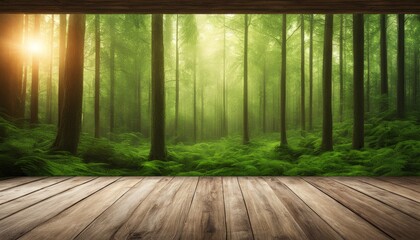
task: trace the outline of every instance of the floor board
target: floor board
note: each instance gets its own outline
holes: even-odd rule
[[[359,177],[98,177],[26,177],[18,178],[0,179],[0,240],[19,239],[87,239],[269,239],[417,239],[420,234],[420,214],[419,177],[383,177],[379,178]]]

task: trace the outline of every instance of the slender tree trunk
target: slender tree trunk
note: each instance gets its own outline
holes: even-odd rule
[[[179,135],[178,137],[179,115],[179,17],[177,13],[176,18],[176,64],[176,68],[175,91],[175,119],[174,134],[176,139],[178,139]]]
[[[64,93],[64,80],[65,68],[66,46],[67,24],[67,18],[66,14],[60,14],[60,19],[59,40],[59,74],[58,95],[58,126],[60,125],[61,117],[61,113],[63,109]]]
[[[322,138],[321,149],[327,151],[333,150],[332,128],[332,102],[331,104],[332,96],[332,49],[333,27],[333,14],[326,14],[325,19],[324,41],[323,60],[323,125]]]
[[[76,154],[80,136],[81,127],[82,109],[83,87],[84,50],[85,20],[85,14],[71,14],[69,20],[69,31],[67,40],[68,44],[66,54],[64,85],[64,98],[61,119],[55,142],[52,146],[53,150],[67,151]]]
[[[165,142],[165,87],[164,64],[163,28],[163,14],[153,14],[152,17],[152,89],[152,116],[151,120],[152,126],[151,143],[151,147],[149,159],[152,160],[165,160],[167,154]]]
[[[54,25],[55,27],[54,20],[54,14],[52,14],[51,17],[51,26],[50,45],[50,55],[49,74],[47,84],[47,90],[46,109],[46,122],[50,124],[52,123],[52,79],[53,59],[53,50],[54,30]]]
[[[38,53],[34,52],[32,58],[32,74],[31,95],[31,108],[30,123],[33,124],[38,124],[39,120],[38,119],[38,105],[39,95],[38,97],[39,91],[39,58]],[[40,15],[36,13],[34,23],[34,35],[36,40],[39,41],[40,35]]]
[[[193,127],[193,139],[195,144],[197,141],[197,46],[194,46],[194,51],[193,71],[194,77],[193,90],[194,94],[193,92],[193,122],[194,120]]]
[[[142,96],[142,80],[141,73],[140,69],[136,69],[137,74],[136,72],[137,80],[136,78],[137,84],[137,100],[136,105],[137,113],[136,126],[136,130],[141,133],[142,133],[142,100],[141,102]],[[140,58],[140,56],[138,56],[137,66],[141,67]]]
[[[267,73],[266,75],[267,70],[266,61],[266,57],[264,57],[264,61],[263,78],[262,96],[262,123],[263,133],[266,133],[267,129],[266,127],[267,115],[266,106],[267,104],[266,89]]]
[[[413,101],[414,109],[416,110],[418,109],[417,105],[418,101],[418,90],[419,86],[418,71],[418,66],[419,64],[418,59],[419,55],[418,54],[418,50],[417,46],[415,46],[414,55],[414,59],[413,63],[414,65],[413,72],[414,70],[413,85]]]
[[[20,94],[21,104],[20,115],[23,119],[25,117],[26,105],[27,80],[28,74],[28,63],[26,59],[27,58],[23,59],[23,74],[22,89]],[[29,15],[27,14],[25,14],[24,21],[25,30],[24,31],[24,44],[27,44],[28,40],[29,32]]]
[[[227,96],[226,83],[226,17],[224,14],[223,21],[223,101],[223,112],[222,127],[223,135],[225,138],[228,134],[227,123],[227,115],[226,106],[227,102],[226,100]]]
[[[204,140],[204,83],[202,78],[201,83],[201,95],[200,93],[201,99],[201,122],[200,126],[201,140]]]
[[[95,133],[95,138],[99,138],[100,136],[100,43],[101,39],[100,32],[100,15],[96,13],[95,18],[95,92],[94,107],[94,111]]]
[[[353,139],[352,144],[354,149],[360,149],[364,147],[364,78],[363,80],[364,73],[364,23],[363,14],[353,14],[353,45],[354,67],[354,73],[353,84],[354,88],[353,93],[353,100],[354,104],[353,109],[354,113],[353,114],[354,118],[353,125]]]
[[[301,14],[301,100],[300,98],[301,104],[301,119],[300,117],[301,123],[301,125],[302,135],[306,129],[305,125],[306,121],[305,116],[305,49],[304,40],[305,42],[304,33],[304,16],[305,15]]]
[[[109,117],[110,125],[110,139],[113,139],[113,135],[115,130],[115,26],[114,19],[111,19],[109,27],[110,35],[110,66],[110,119]]]
[[[367,73],[366,92],[366,112],[370,112],[370,83],[371,85],[370,78],[370,38],[370,32],[369,15],[366,16],[367,28],[367,34],[366,32],[367,40]]]
[[[340,35],[339,60],[339,74],[340,78],[339,89],[339,97],[340,101],[339,110],[339,117],[341,123],[343,120],[344,100],[344,81],[343,62],[343,58],[344,38],[343,34],[344,26],[344,16],[342,13],[340,16]]]
[[[404,46],[405,48],[405,42],[404,44],[405,38],[404,27],[405,23],[404,14],[398,14],[398,43],[397,60],[398,70],[397,93],[397,117],[400,118],[404,118],[405,114],[405,79],[404,70],[405,66],[404,62],[405,52]]]
[[[248,16],[249,15],[245,14],[244,19],[244,76],[243,97],[243,143],[248,145],[249,141],[249,136],[248,115],[248,29],[249,25],[248,20]]]
[[[381,59],[380,63],[381,83],[381,96],[380,107],[381,111],[384,111],[388,110],[388,80],[387,53],[387,45],[386,28],[387,30],[386,21],[387,17],[386,14],[381,14],[380,17],[380,51]]]
[[[286,146],[287,144],[286,129],[286,22],[287,18],[286,14],[283,14],[282,19],[282,52],[281,73],[281,79],[280,86],[281,98],[280,102],[281,108],[281,120],[280,127],[281,137],[281,141],[280,145],[282,146]]]
[[[310,41],[309,60],[309,130],[313,131],[313,19],[314,17],[312,13],[310,16]]]

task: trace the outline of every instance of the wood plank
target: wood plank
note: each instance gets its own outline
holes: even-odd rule
[[[129,219],[116,233],[114,237],[116,239],[179,239],[185,221],[187,216],[198,180],[198,177],[177,177],[172,179],[167,185],[158,191],[152,191],[149,195],[140,205]]]
[[[402,1],[386,0],[303,0],[296,1],[292,0],[266,0],[262,1],[248,0],[185,0],[179,1],[157,0],[116,0],[112,1],[106,0],[61,0],[57,1],[43,0],[2,0],[0,3],[0,12],[4,12],[55,13],[77,13],[81,12],[90,13],[177,13],[342,13],[347,12],[376,13],[380,12],[385,13],[418,13],[420,9],[418,0],[406,0]]]
[[[320,217],[311,209],[296,195],[283,183],[279,181],[280,177],[268,177],[264,178],[270,186],[274,191],[277,196],[286,207],[296,221],[309,238],[318,239],[342,239],[342,237],[333,229]]]
[[[42,189],[38,191],[14,200],[10,202],[1,205],[0,210],[0,220],[12,214],[28,207],[44,200],[55,195],[66,191],[74,187],[82,184],[93,179],[92,177],[74,177],[72,178],[48,187]]]
[[[302,179],[297,177],[287,177],[278,179],[283,183],[298,196],[314,211],[342,236],[346,239],[352,239],[356,240],[365,239],[390,239],[389,237],[375,227],[371,225],[363,219],[336,201]]]
[[[15,239],[21,236],[46,221],[55,216],[66,209],[115,181],[119,178],[116,177],[100,177],[102,178],[97,178],[85,184],[76,187],[70,190],[53,197],[52,197],[30,207],[16,213],[0,221],[0,235],[2,240]]]
[[[420,193],[404,187],[385,181],[379,180],[375,178],[363,177],[357,178],[362,181],[372,185],[386,190],[405,197],[413,200],[419,203],[420,203]]]
[[[41,179],[37,181],[33,182],[31,182],[12,188],[2,191],[0,191],[0,205],[10,201],[28,194],[42,189],[51,185],[53,185],[63,181],[67,179],[69,179],[69,177],[48,177],[50,178]]]
[[[76,237],[75,239],[84,239],[88,240],[93,239],[111,239],[115,233],[128,219],[135,210],[152,191],[159,191],[169,182],[171,178],[157,177],[147,177],[138,183],[104,212]]]
[[[256,239],[308,239],[308,238],[298,224],[281,201],[277,197],[275,193],[263,179],[254,177],[239,177],[238,179],[244,198],[248,212],[255,240]]]
[[[335,180],[369,196],[388,205],[413,217],[420,221],[420,205],[414,201],[395,194],[385,190],[363,182],[357,180],[357,178],[351,177],[341,177],[339,178],[334,178]]]
[[[133,186],[141,180],[141,178],[135,177],[127,177],[120,179],[88,197],[62,212],[48,221],[31,230],[20,238],[22,240],[43,240],[49,237],[54,236],[55,239],[73,239],[97,217]]]
[[[5,179],[0,181],[0,191],[2,191],[18,186],[28,183],[40,180],[46,177],[19,177],[17,178],[13,178]]]
[[[304,179],[316,187],[356,213],[395,239],[417,239],[420,234],[420,221],[417,220],[403,213],[357,191],[335,181],[329,178],[308,178],[310,177]]]
[[[227,239],[230,240],[240,240],[253,239],[253,235],[250,223],[248,214],[242,194],[238,181],[237,177],[223,177],[223,187],[224,201],[225,207]]]
[[[403,187],[408,188],[417,192],[420,192],[420,182],[418,182],[414,179],[416,178],[400,177],[380,177],[379,180],[390,182]]]
[[[222,177],[200,177],[186,221],[180,239],[226,239],[226,228],[223,195]]]

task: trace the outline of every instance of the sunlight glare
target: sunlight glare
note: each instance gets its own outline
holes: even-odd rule
[[[33,54],[38,54],[42,53],[43,49],[43,47],[41,43],[38,41],[34,40],[30,42],[29,42],[27,47],[29,52]]]

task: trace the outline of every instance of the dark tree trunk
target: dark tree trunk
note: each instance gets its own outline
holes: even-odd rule
[[[54,20],[54,14],[52,14],[51,17],[51,26],[50,45],[50,57],[49,70],[49,74],[47,84],[47,90],[46,109],[46,122],[50,124],[52,123],[52,79],[53,59],[53,51],[54,31],[54,25],[55,27]]]
[[[58,96],[58,126],[60,125],[61,115],[62,109],[63,111],[64,91],[64,82],[65,68],[66,46],[67,23],[67,21],[66,14],[60,14],[60,22],[59,43],[59,75]]]
[[[101,39],[100,32],[100,15],[96,14],[98,15],[95,15],[95,88],[94,107],[94,111],[95,133],[95,138],[99,138],[100,136],[100,43]]]
[[[39,58],[38,53],[33,53],[32,58],[32,73],[31,94],[30,123],[32,124],[36,124],[39,122],[38,118],[38,114],[39,86]],[[34,33],[35,39],[39,41],[40,33],[40,15],[36,13],[34,23]]]
[[[281,124],[280,122],[281,141],[280,145],[282,146],[286,146],[287,144],[286,129],[286,18],[287,20],[286,14],[283,14],[282,19],[282,43],[281,50],[282,48],[281,77],[280,88],[281,96],[280,103],[281,107],[281,111],[280,115],[281,119],[280,118]]]
[[[310,16],[310,41],[309,60],[309,130],[313,130],[313,17],[314,17],[312,13]]]
[[[360,149],[364,147],[364,78],[363,80],[364,72],[364,23],[363,14],[353,14],[353,53],[354,61],[353,96],[353,112],[354,121],[353,124],[353,138],[352,145],[354,149]]]
[[[343,62],[343,58],[344,38],[343,34],[344,26],[344,16],[342,13],[340,16],[340,35],[339,60],[339,74],[340,78],[339,89],[339,100],[340,98],[339,107],[339,117],[341,123],[343,120],[344,100],[344,81]]]
[[[304,31],[304,16],[305,15],[301,14],[301,100],[300,98],[301,104],[301,119],[300,117],[301,122],[301,126],[302,134],[306,129],[305,125],[306,121],[305,116],[305,58]]]
[[[248,20],[248,16],[249,15],[245,14],[244,19],[244,75],[243,96],[243,143],[248,145],[249,141],[249,136],[248,115],[248,29],[249,25]]]
[[[404,62],[405,52],[404,46],[405,48],[405,42],[404,44],[405,38],[404,27],[405,23],[404,14],[398,14],[398,40],[397,63],[398,72],[397,89],[397,117],[400,118],[404,118],[405,114],[405,79],[404,70],[405,66]]]
[[[331,104],[332,96],[332,48],[333,26],[333,14],[326,14],[325,19],[324,41],[323,60],[323,121],[322,140],[321,149],[327,151],[333,150],[332,127],[332,102]]]
[[[386,21],[387,17],[386,14],[381,14],[380,17],[380,55],[381,59],[380,63],[381,85],[381,96],[380,107],[381,111],[385,111],[388,110],[388,80],[387,53],[387,39],[386,28],[387,30]]]
[[[419,66],[418,57],[418,50],[417,46],[415,46],[414,55],[414,60],[413,62],[414,66],[413,71],[414,75],[413,80],[413,101],[414,109],[417,110],[418,108],[417,104],[418,102],[418,90],[419,86],[418,73],[418,64]]]
[[[82,107],[83,87],[84,52],[85,19],[85,14],[71,14],[69,20],[68,44],[66,53],[64,85],[64,97],[63,106],[60,123],[55,142],[52,147],[53,150],[67,151],[76,154],[80,136],[81,126]]]
[[[151,120],[152,126],[151,143],[151,147],[149,159],[152,160],[166,160],[165,131],[165,88],[164,65],[164,57],[163,34],[163,14],[153,14],[152,17],[152,89],[152,116]]]

